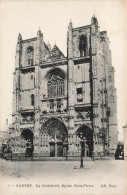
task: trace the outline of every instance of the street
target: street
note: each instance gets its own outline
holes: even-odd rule
[[[112,160],[114,159],[107,160],[85,161],[84,164],[84,168],[80,169],[80,162],[76,161],[19,161],[21,162],[13,161],[8,161],[0,159],[0,174],[1,178],[0,183],[2,191],[0,195],[5,195],[3,194],[9,195],[18,194],[20,195],[29,193],[34,195],[47,194],[90,194],[111,194],[111,192],[114,194],[120,194],[124,195],[126,190],[125,171],[126,173],[126,161],[121,160]]]

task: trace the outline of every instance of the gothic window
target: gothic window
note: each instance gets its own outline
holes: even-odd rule
[[[51,76],[48,81],[48,97],[50,98],[63,96],[64,94],[64,86],[65,88],[64,84],[64,80],[61,76],[57,75],[53,75],[55,74],[51,75]]]
[[[82,57],[86,56],[87,44],[87,40],[86,36],[82,35],[79,40],[79,45],[80,57]]]
[[[58,99],[57,102],[57,109],[61,109],[61,99]]]
[[[54,110],[54,100],[50,100],[50,110]]]
[[[31,98],[31,105],[34,105],[34,95],[32,93]]]
[[[40,143],[41,147],[46,148],[44,147],[48,147],[49,138],[48,134],[43,131],[41,132],[41,136]]]
[[[33,47],[28,47],[27,50],[26,54],[26,58],[28,65],[31,65],[32,67],[33,63],[34,55],[34,51]]]
[[[77,89],[77,102],[82,102],[83,98],[83,94],[82,87],[78,88]]]

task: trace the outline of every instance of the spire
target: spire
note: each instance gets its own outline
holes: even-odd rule
[[[72,22],[71,19],[68,27],[67,41],[68,39],[68,58],[73,58],[73,31]]]
[[[70,18],[69,27],[67,28],[72,29],[73,28],[72,24],[72,20]]]
[[[98,25],[98,21],[96,17],[95,18],[95,14],[94,14],[91,19],[91,23],[96,25],[97,27]]]
[[[40,25],[39,28],[37,32],[37,45],[36,52],[37,50],[36,64],[40,65],[39,64],[44,60],[44,48],[43,33],[41,32]]]
[[[22,36],[19,32],[18,39],[18,43],[21,43],[22,39]]]
[[[94,14],[91,19],[91,32],[94,33],[98,32],[98,21],[96,17],[95,16]]]
[[[49,50],[50,52],[51,50],[51,45],[48,40],[47,46]]]
[[[39,25],[39,29],[37,33],[37,37],[40,37],[42,35],[41,30]]]

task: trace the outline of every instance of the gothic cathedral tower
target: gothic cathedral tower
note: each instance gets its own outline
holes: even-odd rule
[[[73,28],[72,22],[69,23],[67,35],[67,57],[65,57],[56,44],[51,49],[51,45],[44,42],[43,34],[40,29],[37,33],[37,37],[25,40],[23,40],[21,34],[19,34],[17,43],[16,52],[14,77],[13,86],[13,111],[12,115],[13,121],[13,136],[10,143],[14,154],[23,155],[27,157],[31,156],[35,157],[40,156],[41,158],[50,157],[76,157],[80,156],[80,137],[82,133],[84,141],[83,155],[88,157],[114,154],[117,144],[118,139],[117,126],[117,114],[116,91],[114,81],[114,69],[111,60],[111,52],[109,48],[109,41],[106,31],[99,32],[98,22],[96,17],[92,17],[91,24],[77,28]]]

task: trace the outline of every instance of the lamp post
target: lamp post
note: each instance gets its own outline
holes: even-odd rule
[[[94,137],[94,133],[93,136],[93,149],[92,154],[93,162],[95,160],[95,156],[93,155],[95,155],[94,150],[94,144],[95,142]]]
[[[66,153],[65,152],[66,162],[68,159],[68,142],[64,142],[66,143],[63,143]]]
[[[85,167],[83,165],[83,150],[84,142],[83,137],[83,133],[81,131],[80,135],[80,139],[81,147],[81,161],[80,168],[81,168]]]
[[[66,148],[66,162],[68,159],[68,143],[65,144]]]
[[[108,123],[107,122],[108,130],[107,128],[108,132],[108,137],[107,135],[108,139],[108,156],[110,152],[109,153],[110,148],[109,141],[109,123],[110,111],[110,107],[107,107],[107,111]]]

